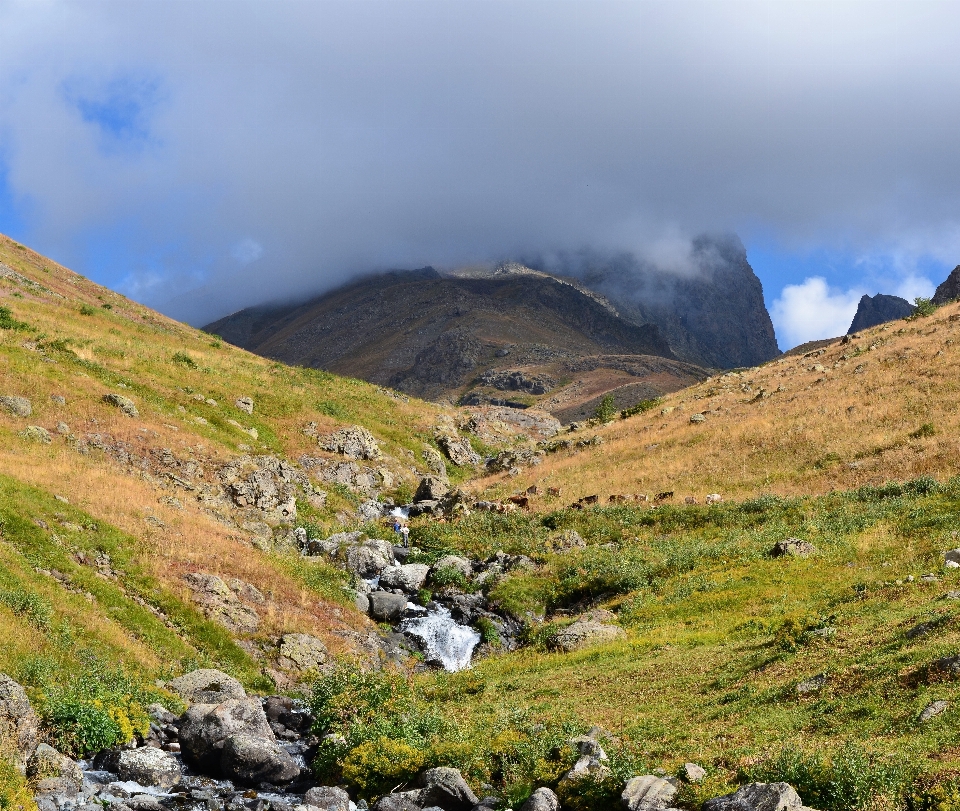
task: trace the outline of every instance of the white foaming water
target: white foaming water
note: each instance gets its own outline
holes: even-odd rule
[[[401,630],[422,640],[428,661],[440,662],[448,672],[455,672],[469,667],[474,647],[480,642],[480,634],[470,627],[456,623],[452,618],[448,609],[441,607],[425,616],[406,620],[401,624]]]
[[[391,511],[389,515],[396,518],[409,519],[409,508],[405,507],[396,507]]]

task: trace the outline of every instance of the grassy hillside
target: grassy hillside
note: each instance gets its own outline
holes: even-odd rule
[[[960,470],[960,405],[960,304],[950,304],[923,318],[894,322],[865,331],[846,343],[839,340],[804,356],[787,356],[757,368],[728,373],[664,397],[654,410],[623,420],[615,420],[596,431],[605,444],[582,452],[557,454],[515,478],[496,477],[479,483],[493,494],[523,489],[533,484],[563,488],[563,503],[591,495],[674,492],[679,500],[691,495],[701,502],[708,492],[736,498],[753,498],[763,494],[804,495],[929,475],[943,480]],[[547,503],[540,506],[549,510],[561,502]],[[703,415],[703,422],[690,422],[696,414]]]

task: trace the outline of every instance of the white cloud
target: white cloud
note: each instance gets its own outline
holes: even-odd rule
[[[932,297],[935,291],[935,285],[927,278],[912,274],[903,279],[895,290],[894,294],[903,298],[912,303],[916,297],[921,297],[928,298]]]
[[[771,308],[771,315],[781,347],[790,348],[807,341],[838,336],[846,333],[857,310],[858,303],[863,294],[861,290],[842,291],[829,287],[825,279],[821,277],[809,277],[802,284],[785,286]]]
[[[231,256],[242,264],[248,264],[257,260],[263,255],[263,246],[256,241],[250,238],[245,238],[233,246],[231,250]]]

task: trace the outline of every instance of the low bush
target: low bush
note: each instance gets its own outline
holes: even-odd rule
[[[0,811],[36,811],[36,805],[31,791],[26,780],[17,770],[13,764],[12,757],[4,743],[0,740]]]
[[[52,617],[52,609],[49,603],[37,594],[20,589],[10,589],[8,590],[0,590],[0,603],[6,606],[26,619],[29,623],[42,630],[49,630]]]
[[[178,350],[172,357],[172,362],[191,368],[197,368],[197,365],[191,356],[184,352]]]
[[[906,801],[907,811],[960,811],[960,775],[955,772],[942,774],[924,775],[917,779],[907,796]]]
[[[14,318],[11,310],[5,306],[0,306],[0,329],[19,331],[25,331],[30,329],[30,325]]]

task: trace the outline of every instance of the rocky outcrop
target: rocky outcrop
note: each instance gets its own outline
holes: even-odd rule
[[[127,397],[116,393],[110,393],[103,396],[103,401],[119,409],[124,414],[134,418],[139,417],[139,413],[134,401]]]
[[[238,593],[244,591],[243,586],[247,586],[247,591],[253,587],[239,581],[233,581],[241,587],[233,590],[220,576],[206,573],[190,573],[183,577],[193,592],[193,599],[200,606],[207,617],[221,624],[232,631],[244,633],[252,633],[258,630],[260,623],[260,618],[256,610],[242,601]],[[259,602],[263,602],[262,595],[256,592],[260,598]]]
[[[79,765],[68,757],[58,752],[46,743],[39,743],[27,763],[26,775],[31,781],[37,794],[51,794],[76,795],[82,786],[83,776]]]
[[[300,671],[315,670],[319,671],[327,662],[329,657],[326,647],[322,641],[311,635],[299,633],[290,633],[281,637],[278,646],[279,659],[282,666]]]
[[[239,734],[275,742],[276,738],[270,726],[259,699],[249,698],[245,699],[231,699],[219,704],[193,704],[180,720],[180,743],[184,757],[196,767],[214,773],[219,769],[221,757],[227,739],[234,735]]]
[[[788,783],[778,782],[776,783],[754,783],[743,786],[734,793],[707,800],[703,806],[703,811],[814,811],[805,807],[796,791]]]
[[[30,399],[13,395],[4,395],[0,397],[0,409],[12,415],[20,417],[29,417],[32,413],[32,407]]]
[[[318,443],[321,448],[329,452],[338,453],[355,460],[376,460],[381,458],[383,454],[377,443],[376,439],[370,431],[360,426],[353,426],[341,429],[334,433],[320,438]]]
[[[248,785],[258,785],[264,782],[277,784],[288,782],[299,776],[300,768],[296,761],[271,738],[240,732],[228,736],[224,741],[220,761],[220,770],[226,778]]]
[[[914,312],[915,307],[903,298],[878,293],[873,298],[865,294],[860,300],[857,311],[846,334],[852,334],[874,326],[908,317]]]
[[[960,299],[960,265],[957,265],[949,275],[946,280],[939,285],[936,290],[932,299],[932,303],[938,306],[941,306],[955,300]]]
[[[180,782],[182,775],[180,764],[173,755],[151,746],[146,746],[136,749],[123,751],[119,754],[117,771],[121,780],[131,780],[145,786],[157,786],[168,789]]]
[[[7,675],[0,673],[0,741],[4,742],[11,748],[15,766],[21,773],[25,772],[27,763],[37,745],[39,730],[39,720],[23,687]]]
[[[231,699],[243,699],[247,697],[244,688],[240,682],[222,671],[215,669],[199,669],[169,681],[166,687],[191,704],[218,704]]]
[[[297,518],[296,501],[298,494],[314,495],[314,490],[305,474],[288,462],[273,456],[240,456],[219,470],[218,476],[233,506],[257,512],[260,518],[277,523],[291,523]]]
[[[621,627],[611,624],[616,618],[611,612],[598,609],[581,616],[572,624],[561,630],[552,638],[552,646],[562,651],[569,652],[600,644],[612,642],[626,638],[626,633]]]

